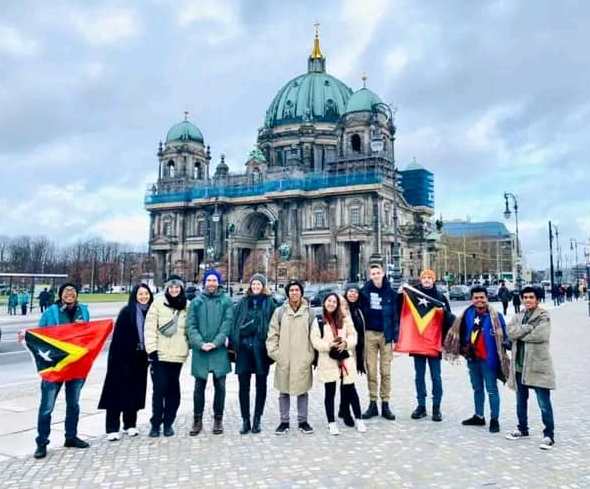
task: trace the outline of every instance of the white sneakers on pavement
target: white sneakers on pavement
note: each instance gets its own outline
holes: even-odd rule
[[[139,435],[139,431],[134,427],[125,430],[126,434],[130,437],[135,437]]]
[[[121,436],[119,432],[113,432],[107,434],[107,440],[110,441],[117,441],[121,439]]]
[[[361,433],[365,433],[367,432],[367,428],[365,423],[362,419],[359,419],[355,420],[355,426],[358,432]]]
[[[329,434],[335,436],[340,435],[340,431],[338,426],[336,422],[329,422],[328,425]]]

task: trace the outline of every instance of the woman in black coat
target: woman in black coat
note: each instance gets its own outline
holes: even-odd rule
[[[128,304],[121,310],[117,319],[109,351],[106,377],[98,407],[100,409],[106,409],[106,430],[107,436],[110,441],[120,440],[120,419],[122,413],[124,431],[130,436],[135,436],[139,433],[136,428],[137,412],[145,407],[145,400],[147,384],[147,378],[148,358],[145,350],[143,329],[145,317],[154,297],[147,284],[139,284],[134,287],[130,295]]]
[[[359,375],[366,374],[365,357],[365,338],[366,320],[363,312],[361,308],[360,295],[360,288],[355,284],[348,284],[346,288],[344,296],[354,325],[356,330],[358,339],[355,349],[355,356],[357,371]],[[355,426],[355,422],[350,412],[350,405],[343,402],[346,396],[342,396],[341,392],[340,400],[339,415],[347,426],[351,427]]]

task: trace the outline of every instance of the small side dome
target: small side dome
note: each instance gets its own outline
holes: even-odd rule
[[[383,103],[379,96],[367,88],[361,88],[350,97],[347,103],[345,113],[372,111],[375,105]]]
[[[204,139],[200,130],[192,123],[187,118],[185,120],[172,126],[168,132],[166,138],[166,143],[177,142],[175,141],[186,142],[192,141],[194,142],[203,143]]]

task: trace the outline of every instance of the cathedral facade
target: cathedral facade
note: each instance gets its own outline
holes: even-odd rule
[[[159,164],[158,180],[146,194],[145,205],[150,215],[149,245],[155,268],[155,282],[160,283],[172,272],[196,281],[208,266],[220,266],[232,282],[247,281],[250,273],[263,272],[273,281],[283,282],[294,277],[310,281],[327,282],[364,279],[369,262],[378,262],[388,266],[389,271],[411,278],[428,264],[433,232],[433,175],[414,162],[402,173],[395,166],[395,125],[391,108],[365,86],[356,91],[326,72],[326,61],[316,32],[312,52],[308,59],[307,72],[288,81],[278,92],[268,108],[263,126],[259,131],[255,149],[248,156],[243,173],[231,174],[223,156],[213,170],[209,148],[201,132],[187,117],[169,130],[157,153]]]

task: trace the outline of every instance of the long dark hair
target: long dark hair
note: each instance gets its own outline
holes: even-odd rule
[[[134,286],[131,291],[129,296],[128,303],[129,306],[133,306],[138,303],[137,300],[137,293],[139,289],[144,288],[148,291],[149,295],[149,300],[148,305],[151,305],[153,301],[153,294],[149,286],[143,283],[139,283]]]
[[[343,315],[340,296],[336,292],[332,292],[325,296],[322,303],[323,316],[327,321],[335,325],[337,330],[343,327]],[[337,304],[336,310],[332,313],[328,312],[325,306],[326,302],[330,297],[335,297]]]

